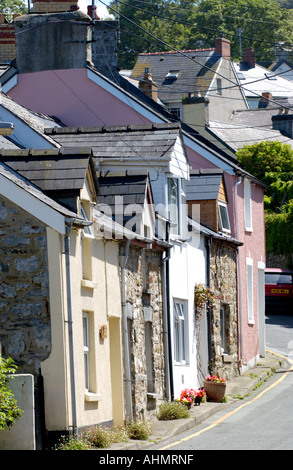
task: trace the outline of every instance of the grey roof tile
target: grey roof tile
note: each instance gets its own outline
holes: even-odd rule
[[[13,151],[6,151],[4,150],[0,152],[0,160],[15,171],[17,172],[44,191],[53,191],[79,189],[83,187],[90,160],[91,152],[89,149],[85,152],[63,154],[56,149],[48,151],[42,150],[35,150],[31,153],[29,150]]]
[[[91,146],[94,156],[100,158],[135,158],[139,157],[144,158],[161,158],[163,157],[170,158],[180,131],[180,127],[177,122],[171,124],[136,126],[116,126],[104,128],[92,128],[88,129],[68,128],[63,132],[63,128],[51,129],[45,131],[63,147],[78,147]]]
[[[188,50],[181,53],[172,51],[167,52],[147,53],[140,54],[131,75],[131,79],[143,80],[146,67],[151,74],[153,81],[158,85],[158,96],[164,103],[174,99],[174,95],[178,94],[180,97],[185,93],[200,92],[203,97],[206,93],[214,75],[213,70],[218,64],[220,57],[216,55],[214,49],[203,49],[199,50]],[[167,79],[167,74],[172,70],[179,71],[177,79]]]

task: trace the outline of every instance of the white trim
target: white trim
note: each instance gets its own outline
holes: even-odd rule
[[[247,256],[246,261],[246,279],[247,301],[247,318],[248,324],[253,324],[255,323],[254,314],[254,307],[253,276],[253,259]]]
[[[7,94],[11,89],[17,85],[18,81],[18,75],[16,72],[6,83],[1,86],[2,93],[3,92]]]
[[[215,155],[212,154],[210,150],[206,150],[203,146],[200,145],[195,142],[190,138],[187,135],[183,134],[183,138],[185,145],[189,147],[194,151],[198,153],[204,158],[219,168],[223,169],[226,173],[234,175],[234,168],[229,163],[225,162],[221,159]]]
[[[65,234],[65,217],[30,193],[19,186],[2,175],[0,175],[0,184],[1,194],[6,198],[45,224],[61,234]]]
[[[231,233],[231,229],[229,217],[227,205],[227,203],[222,201],[217,201],[218,203],[219,224],[219,226],[220,232]],[[220,210],[220,206],[225,208],[226,210],[226,215],[228,223],[229,228],[224,228],[223,226],[222,215]]]
[[[87,71],[87,77],[96,84],[114,96],[126,105],[130,106],[133,110],[138,112],[144,116],[144,117],[152,122],[163,123],[167,122],[160,118],[153,112],[149,111],[142,105],[134,100],[132,96],[128,95],[125,91],[122,91],[117,87],[109,82],[103,77],[101,77],[88,68]]]
[[[252,213],[251,192],[251,183],[246,177],[244,180],[244,190],[243,188],[244,194],[244,217],[245,231],[249,232],[253,232]]]

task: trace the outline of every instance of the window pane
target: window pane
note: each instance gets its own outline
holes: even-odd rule
[[[174,302],[174,356],[175,362],[181,363],[186,361],[187,355],[186,327],[185,322],[185,318],[184,303]]]
[[[176,226],[171,226],[170,231],[173,234],[178,234],[179,211],[178,200],[179,193],[178,192],[178,180],[173,178],[168,178],[168,216],[170,220]]]
[[[219,221],[220,229],[230,231],[230,226],[229,222],[228,213],[226,205],[220,204],[219,205]]]

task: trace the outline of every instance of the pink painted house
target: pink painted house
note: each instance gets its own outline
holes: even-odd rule
[[[56,64],[52,56],[56,52],[51,42],[44,43],[43,37],[52,37],[58,27],[72,39],[78,31],[79,36],[86,38],[91,24],[90,18],[78,11],[72,12],[70,28],[66,22],[69,14],[61,18],[59,23],[53,20],[55,15],[29,15],[20,17],[15,20],[16,33],[17,69],[10,68],[2,77],[2,90],[18,103],[37,112],[58,118],[62,124],[67,127],[86,126],[94,127],[136,124],[165,123],[172,121],[172,116],[162,107],[122,77],[111,80],[99,72],[99,58],[92,64],[91,50],[85,51],[84,42],[64,41],[58,45],[58,55],[63,58],[62,64]],[[255,364],[260,356],[265,356],[264,312],[265,236],[263,198],[264,189],[261,183],[241,169],[236,161],[215,145],[183,123],[182,132],[191,169],[207,169],[219,168],[223,170],[228,200],[227,205],[232,236],[244,244],[239,248],[238,263],[239,358],[239,368],[241,372]]]

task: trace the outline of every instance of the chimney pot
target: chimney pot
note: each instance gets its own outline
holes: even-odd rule
[[[93,17],[92,12],[92,7],[93,6],[89,5],[87,7],[87,12],[88,16]],[[97,13],[96,10],[97,8],[98,7],[94,6],[94,19],[96,20],[100,20],[100,18]]]

